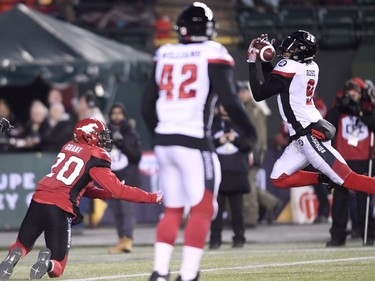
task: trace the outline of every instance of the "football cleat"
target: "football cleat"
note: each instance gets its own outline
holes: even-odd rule
[[[154,271],[151,276],[150,275],[149,281],[168,281],[170,280],[169,276],[170,276],[169,274],[165,275],[161,275],[156,271]]]
[[[199,274],[200,276],[199,272],[198,272],[195,278],[191,280],[185,280],[188,281],[199,281]],[[183,281],[180,275],[179,275],[175,281]]]
[[[15,266],[21,257],[22,255],[22,251],[20,248],[16,247],[11,250],[4,260],[0,265],[0,280],[4,280],[9,279],[13,271],[14,266]]]
[[[30,279],[39,279],[44,276],[47,271],[48,271],[51,254],[51,251],[47,248],[42,248],[39,253],[37,261],[32,267],[30,271]]]

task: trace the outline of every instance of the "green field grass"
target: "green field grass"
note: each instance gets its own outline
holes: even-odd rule
[[[248,281],[252,280],[261,281],[285,280],[300,281],[356,280],[360,281],[375,280],[375,247],[363,247],[358,243],[349,242],[345,248],[326,248],[320,241],[312,243],[271,243],[267,244],[259,243],[247,243],[243,249],[232,249],[230,244],[225,244],[218,250],[205,252],[201,265],[201,280],[206,281],[236,280],[241,281]],[[140,280],[146,281],[152,269],[153,257],[153,246],[136,246],[132,254],[107,255],[105,247],[73,247],[70,252],[69,261],[64,274],[59,280]],[[29,269],[36,259],[39,249],[34,249],[30,254],[18,263],[11,278],[13,280],[27,280],[29,275]],[[177,246],[172,258],[171,269],[172,281],[177,277],[181,256],[181,247]],[[7,252],[1,249],[0,254],[4,258]],[[41,279],[49,279],[47,275]]]

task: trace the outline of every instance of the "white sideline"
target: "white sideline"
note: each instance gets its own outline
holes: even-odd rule
[[[370,256],[368,257],[356,257],[348,258],[334,259],[316,260],[296,262],[282,263],[263,264],[259,264],[244,266],[229,267],[225,267],[206,269],[201,269],[201,272],[206,272],[219,271],[228,270],[251,269],[259,268],[274,267],[281,267],[297,265],[319,264],[324,263],[348,262],[371,260],[375,260],[375,256]],[[64,281],[85,281],[104,280],[108,280],[120,278],[126,278],[139,277],[148,276],[152,273],[142,273],[138,274],[119,275],[113,276],[104,276],[88,278],[80,279],[69,279]],[[170,272],[173,274],[177,274],[179,272]]]

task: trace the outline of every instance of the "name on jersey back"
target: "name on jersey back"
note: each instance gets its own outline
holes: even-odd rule
[[[79,147],[71,144],[67,144],[65,147],[65,150],[72,151],[72,152],[79,153],[82,149],[82,147]]]
[[[307,69],[306,72],[306,76],[310,76],[315,77],[315,70],[311,69]]]
[[[173,52],[167,52],[162,55],[163,58],[170,59],[180,59],[187,58],[198,57],[202,54],[201,53],[200,51],[191,51],[187,52],[183,52],[179,53]]]

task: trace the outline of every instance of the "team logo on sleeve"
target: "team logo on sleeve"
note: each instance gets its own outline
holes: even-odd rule
[[[282,67],[286,65],[287,63],[287,61],[285,60],[281,60],[278,64],[279,67]]]

